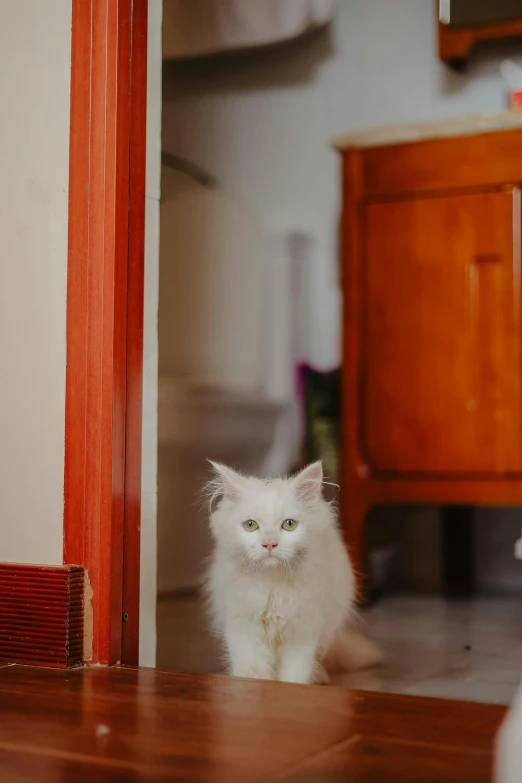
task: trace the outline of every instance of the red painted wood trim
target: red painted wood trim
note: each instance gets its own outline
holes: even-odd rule
[[[129,251],[127,311],[127,376],[125,509],[123,591],[123,609],[128,618],[123,625],[122,650],[122,662],[129,665],[137,665],[139,660],[140,535],[141,506],[142,422],[144,269],[146,157],[148,0],[133,0],[131,84],[129,210]]]
[[[142,371],[134,363],[132,394],[127,395],[128,334],[135,335],[133,315],[127,312],[129,264],[129,218],[137,200],[143,205],[143,193],[132,184],[129,176],[131,123],[131,47],[134,19],[143,21],[141,3],[131,0],[73,0],[70,158],[65,469],[64,562],[85,565],[93,592],[93,661],[110,665],[122,660],[122,606],[126,460],[141,455],[141,432],[131,428],[131,443],[126,447],[127,404],[136,409],[134,394],[139,385],[136,375]],[[133,496],[134,523],[139,516],[139,498]],[[133,158],[145,157],[145,141],[142,148],[133,151]],[[134,266],[143,265],[143,255],[135,251]],[[139,351],[138,341],[133,336],[133,352]],[[127,568],[139,568],[127,557]],[[142,317],[138,308],[138,335]],[[133,280],[141,273],[133,270]]]
[[[12,564],[0,564],[0,662],[6,662],[64,668],[79,665],[83,659],[84,569],[77,566],[60,566],[52,567]]]

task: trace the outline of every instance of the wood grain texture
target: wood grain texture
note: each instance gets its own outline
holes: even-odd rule
[[[136,410],[141,404],[141,366],[140,361],[143,299],[142,288],[144,187],[142,183],[145,154],[144,132],[137,133],[132,158],[134,169],[130,177],[132,112],[144,111],[143,77],[135,67],[136,104],[131,110],[131,43],[135,43],[141,70],[146,69],[140,32],[147,3],[128,0],[73,0],[71,96],[68,283],[64,537],[64,562],[80,564],[87,568],[93,592],[93,662],[114,664],[122,659],[122,623],[125,508],[130,508],[130,527],[139,529],[140,502],[136,492],[138,452],[141,456],[141,424],[136,423]],[[136,545],[128,550],[128,567],[139,570]],[[129,216],[136,218],[136,234],[129,245]],[[127,358],[131,353],[132,387],[127,390]],[[126,488],[126,463],[129,459],[132,467],[128,492]],[[137,603],[126,610],[138,613],[136,592],[128,599]],[[126,444],[126,428],[130,425],[129,440]],[[136,309],[128,313],[128,303]]]
[[[395,200],[399,195],[412,198],[421,192],[425,197],[431,193],[442,195],[441,191],[478,190],[522,182],[522,160],[520,154],[522,143],[522,129],[449,138],[424,140],[414,143],[403,143],[390,146],[375,147],[364,150],[363,177],[364,197],[373,200],[390,198]]]
[[[63,668],[75,666],[81,663],[83,654],[84,568],[72,566],[56,567],[10,564],[0,564],[0,661]]]
[[[490,783],[492,776],[490,754],[480,749],[470,749],[465,752],[459,748],[440,747],[401,740],[377,739],[363,735],[354,737],[336,748],[306,762],[292,774],[282,780],[297,783],[343,783],[351,779],[361,783],[373,783],[391,781],[406,783]],[[357,777],[351,778],[352,770],[357,770]]]
[[[121,661],[126,664],[137,666],[139,655],[140,536],[141,506],[142,422],[144,278],[145,204],[147,92],[147,52],[148,0],[134,0],[132,7],[132,39],[130,127],[129,216],[129,238],[127,288],[127,359],[126,398],[125,465],[125,497],[123,587],[123,610],[128,619],[123,624]]]
[[[387,783],[410,781],[485,783],[490,780],[493,739],[506,710],[501,707],[326,688],[244,680],[234,678],[127,669],[75,670],[69,673],[10,667],[0,670],[0,711],[2,718],[0,753],[3,781],[107,781],[224,781],[367,781]]]
[[[514,227],[519,234],[521,216],[519,190],[401,200],[365,205],[364,213],[365,245],[362,288],[364,319],[361,326],[364,361],[362,399],[364,450],[371,474],[455,475],[460,474],[512,474],[522,479],[522,424],[521,420],[520,247],[514,247]],[[484,262],[485,256],[495,259],[493,263]]]
[[[348,547],[362,580],[365,574],[364,523],[369,508],[381,504],[490,505],[520,505],[522,501],[522,363],[521,202],[518,182],[522,182],[522,133],[510,131],[349,151],[343,153],[342,273],[343,289],[343,415],[342,514]]]

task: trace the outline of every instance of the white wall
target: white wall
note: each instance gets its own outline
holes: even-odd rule
[[[157,504],[157,424],[158,372],[158,336],[159,236],[160,164],[161,136],[161,81],[162,53],[161,34],[162,0],[149,0],[148,21],[147,132],[145,243],[144,343],[143,394],[141,543],[140,578],[140,628],[139,659],[142,666],[154,666],[156,658],[156,601],[157,541],[156,526]]]
[[[68,171],[71,31],[71,0],[20,0],[3,4],[0,28],[1,67],[0,72],[0,344],[0,561],[57,564],[63,563],[63,496],[66,336],[66,292],[68,212]]]
[[[244,56],[182,65],[168,64],[164,80],[164,148],[188,158],[218,177],[226,193],[249,205],[267,229],[294,228],[312,232],[318,240],[317,261],[314,271],[317,294],[311,314],[314,326],[309,359],[324,367],[339,361],[339,297],[336,288],[336,223],[339,204],[339,159],[329,146],[330,138],[352,129],[411,120],[416,121],[499,108],[503,105],[503,93],[495,58],[474,63],[467,76],[452,75],[438,60],[434,0],[339,0],[336,19],[329,32],[303,39],[278,50],[254,52]]]
[[[340,203],[338,155],[329,148],[330,139],[349,130],[400,122],[428,120],[502,108],[505,104],[504,89],[497,69],[501,58],[518,50],[503,49],[502,55],[480,54],[474,57],[465,76],[452,73],[438,61],[434,0],[339,0],[336,19],[329,31],[297,41],[278,50],[252,52],[248,55],[181,65],[170,64],[164,69],[163,148],[187,158],[218,177],[225,193],[255,213],[264,230],[295,229],[313,233],[317,241],[317,255],[311,272],[316,296],[312,298],[309,359],[322,368],[340,361],[340,299],[337,287],[336,227]],[[479,517],[479,565],[493,542],[491,522],[498,528],[494,540],[496,569],[483,571],[488,586],[522,585],[522,566],[512,560],[512,548],[519,515],[483,510]]]

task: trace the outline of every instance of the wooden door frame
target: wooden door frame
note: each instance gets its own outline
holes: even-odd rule
[[[138,664],[142,393],[146,124],[147,28],[148,0],[72,0],[71,118],[70,133],[69,226],[67,298],[67,359],[65,430],[64,563],[85,567],[92,606],[92,662],[102,664]]]

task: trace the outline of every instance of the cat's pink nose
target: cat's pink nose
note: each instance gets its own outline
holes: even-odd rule
[[[279,545],[276,543],[266,543],[268,544],[263,544],[263,547],[267,549],[269,552],[271,551]]]

